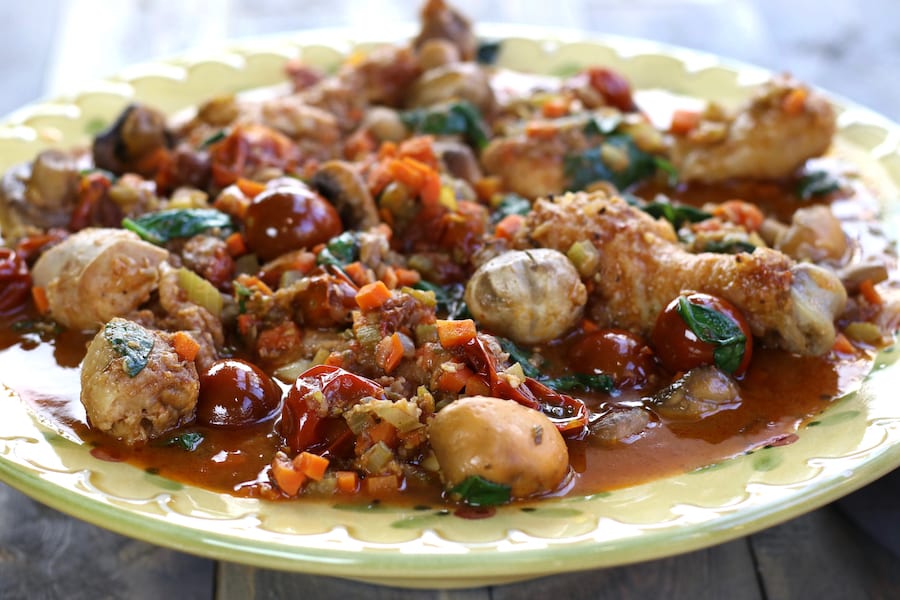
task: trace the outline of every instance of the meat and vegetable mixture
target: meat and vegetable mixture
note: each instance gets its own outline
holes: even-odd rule
[[[36,376],[2,375],[20,394],[95,446],[96,456],[132,461],[156,473],[235,494],[271,499],[345,497],[490,505],[562,494],[595,492],[705,465],[767,444],[791,442],[796,428],[857,382],[900,324],[893,249],[875,230],[876,203],[853,174],[828,155],[835,129],[835,112],[816,91],[786,76],[773,78],[735,110],[711,103],[700,111],[670,106],[664,126],[650,118],[623,75],[597,64],[565,79],[513,74],[490,64],[497,46],[478,41],[468,20],[440,0],[429,0],[423,8],[421,33],[409,43],[353,55],[332,75],[295,61],[287,65],[290,94],[214,97],[177,122],[149,106],[132,104],[86,149],[45,151],[2,177],[2,343],[7,364],[27,364]],[[80,389],[41,394],[41,380],[74,365],[80,369]],[[27,354],[38,347],[53,347],[54,366]]]

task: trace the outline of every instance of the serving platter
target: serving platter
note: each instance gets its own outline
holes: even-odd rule
[[[464,519],[438,506],[399,507],[328,502],[270,502],[232,497],[185,485],[123,463],[101,460],[82,442],[44,423],[11,391],[0,392],[0,479],[38,500],[78,518],[139,539],[209,557],[263,567],[324,574],[404,587],[468,587],[648,560],[725,542],[809,511],[861,487],[900,465],[900,409],[891,392],[900,382],[897,353],[890,348],[880,354],[875,369],[856,392],[838,400],[800,430],[797,442],[759,450],[688,473],[602,494],[501,507],[489,519]],[[0,123],[0,168],[5,169],[48,147],[84,144],[135,99],[174,115],[213,95],[279,85],[286,60],[295,58],[330,71],[349,53],[409,37],[414,30],[402,27],[371,39],[346,30],[320,31],[240,42],[211,55],[177,57],[135,67],[72,95],[24,107]],[[623,72],[646,99],[665,93],[735,104],[770,73],[703,54],[644,41],[612,37],[589,37],[579,32],[507,26],[480,26],[477,33],[484,39],[501,40],[498,65],[551,75],[569,75],[588,65],[603,64]],[[887,231],[899,231],[900,127],[867,110],[832,96],[839,113],[835,153],[851,161],[884,201],[883,222]],[[53,361],[46,346],[38,346],[28,360]]]

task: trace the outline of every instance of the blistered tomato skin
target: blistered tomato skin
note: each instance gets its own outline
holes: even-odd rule
[[[213,364],[200,378],[200,391],[197,406],[197,421],[202,424],[219,427],[239,427],[259,422],[271,416],[280,408],[282,395],[280,387],[266,374],[255,365],[239,359],[224,359]]]
[[[290,251],[302,249],[310,249],[341,233],[342,227],[340,218],[334,207],[316,192],[301,185],[266,190],[259,194],[247,210],[245,218],[246,230],[245,235],[248,246],[263,261],[272,260]]]
[[[651,336],[651,344],[656,352],[657,357],[664,367],[673,372],[684,372],[699,366],[716,364],[715,356],[716,344],[702,341],[690,327],[678,310],[680,297],[671,301],[658,317]],[[684,296],[689,303],[714,310],[730,319],[746,337],[743,348],[743,354],[738,366],[730,373],[735,376],[742,376],[746,371],[752,357],[752,335],[749,326],[740,311],[728,301],[712,295],[700,293],[692,293]]]
[[[5,248],[0,248],[0,314],[8,313],[24,305],[28,300],[32,283],[28,268],[23,257],[12,250]]]
[[[571,366],[574,371],[585,374],[597,374],[604,373],[612,377],[617,387],[639,387],[647,383],[656,370],[652,351],[638,336],[626,331],[611,329],[604,329],[585,333],[578,338],[571,348]]]

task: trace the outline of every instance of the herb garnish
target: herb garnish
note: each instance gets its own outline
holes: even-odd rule
[[[104,328],[104,336],[118,356],[123,357],[123,368],[127,375],[132,378],[139,374],[146,366],[151,352],[154,346],[154,338],[152,334],[136,324],[122,319],[116,319],[106,324]]]
[[[432,291],[435,295],[437,313],[446,315],[445,318],[453,320],[472,318],[464,299],[465,287],[461,284],[451,284],[444,286],[438,285],[425,280],[421,280],[412,286],[413,288],[425,291]]]
[[[466,100],[449,104],[443,107],[427,109],[419,109],[403,112],[400,116],[407,128],[416,132],[440,135],[462,135],[470,145],[478,149],[485,147],[488,142],[488,129],[478,109]]]
[[[462,500],[471,506],[493,506],[509,502],[511,494],[511,490],[510,486],[493,482],[476,475],[468,477],[450,490],[452,494],[456,494],[460,496]]]
[[[316,260],[318,265],[332,265],[342,268],[359,259],[360,244],[359,233],[352,231],[346,231],[330,239],[326,245],[319,253]]]
[[[212,229],[218,229],[224,234],[230,233],[232,229],[231,217],[227,214],[215,209],[173,209],[144,214],[133,219],[125,218],[122,222],[122,227],[136,233],[144,240],[155,244],[161,245],[173,239],[191,237]]]
[[[805,201],[817,197],[825,196],[839,190],[841,186],[839,182],[829,171],[820,170],[805,173],[799,180],[796,189],[796,194],[800,199]]]
[[[740,365],[744,356],[746,337],[737,323],[725,315],[708,307],[691,303],[685,296],[681,296],[678,303],[677,312],[697,337],[702,341],[714,345],[713,355],[716,366],[729,373],[734,373]]]

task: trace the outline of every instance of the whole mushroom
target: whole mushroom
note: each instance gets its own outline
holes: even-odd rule
[[[581,317],[587,300],[587,291],[575,267],[566,256],[554,249],[537,249],[508,251],[486,262],[474,274],[466,286],[465,301],[475,320],[493,332],[521,344],[537,344],[555,339],[575,325]]]

